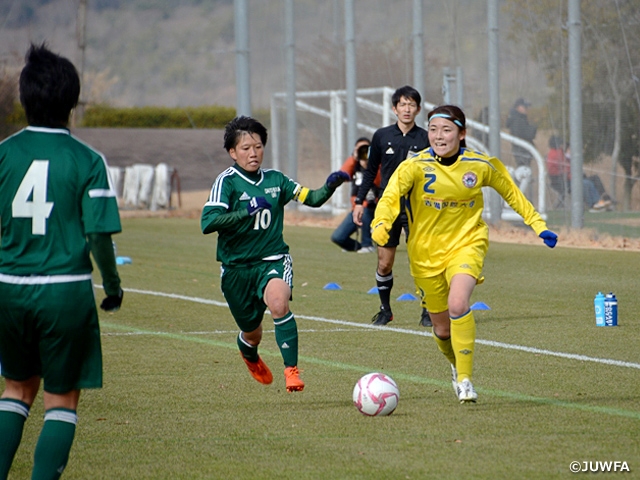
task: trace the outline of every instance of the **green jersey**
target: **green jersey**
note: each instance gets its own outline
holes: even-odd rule
[[[278,170],[260,169],[254,173],[247,172],[235,164],[217,177],[212,187],[208,200],[204,206],[201,219],[202,233],[218,232],[217,259],[224,266],[253,265],[265,260],[276,260],[289,252],[289,247],[284,241],[283,234],[284,206],[294,200],[316,208],[321,205],[332,195],[335,188],[322,187],[316,190],[311,190],[290,179]],[[248,213],[247,206],[252,197],[264,197],[270,204],[272,208],[261,210],[251,217]]]
[[[290,251],[283,237],[284,206],[300,194],[303,187],[280,172],[275,170],[261,169],[254,173],[246,172],[236,164],[220,174],[215,181],[203,210],[202,217],[203,225],[210,222],[212,218],[226,213],[237,212],[230,220],[229,225],[222,225],[218,228],[217,259],[225,266],[236,266],[242,264],[254,264],[266,259],[276,259]],[[264,209],[249,217],[247,210],[247,206],[252,197],[265,197],[271,205],[271,209]]]
[[[121,231],[121,227],[115,191],[111,183],[105,158],[101,154],[71,135],[67,129],[29,126],[0,143],[0,220],[1,224],[0,279],[12,283],[11,276],[69,276],[86,275],[93,271],[86,236],[92,233],[116,233]],[[65,281],[63,277],[56,281]]]

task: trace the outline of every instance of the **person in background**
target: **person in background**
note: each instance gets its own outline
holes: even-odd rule
[[[549,150],[547,154],[546,161],[547,172],[551,187],[558,193],[558,200],[554,208],[561,208],[565,202],[565,197],[570,191],[570,163],[565,154],[563,147],[563,142],[561,138],[553,134],[549,140]]]
[[[613,201],[606,191],[600,177],[596,174],[588,176],[583,173],[583,195],[585,207],[592,213],[599,212],[608,211],[613,209]],[[568,169],[566,189],[570,193],[570,181],[571,176],[570,167],[570,148],[568,144],[566,150],[563,154],[566,164],[565,168]]]
[[[523,98],[518,98],[509,112],[506,122],[506,126],[512,135],[521,139],[532,144],[537,132],[537,126],[529,123],[528,114],[528,109],[531,104]],[[523,193],[529,197],[531,194],[530,190],[532,177],[531,162],[533,156],[525,147],[513,144],[512,151],[516,166],[513,172],[513,176]]]
[[[522,98],[518,98],[511,109],[506,121],[506,126],[512,135],[522,139],[530,143],[534,141],[537,131],[537,126],[529,123],[528,114],[528,109],[531,104]],[[523,147],[514,144],[512,151],[515,159],[516,166],[525,166],[530,167],[531,161],[533,157],[529,151]]]
[[[409,85],[396,89],[392,97],[393,110],[397,117],[396,123],[379,129],[374,133],[369,153],[369,162],[355,200],[355,206],[353,212],[353,222],[361,226],[364,213],[364,202],[368,193],[372,187],[379,170],[381,175],[381,190],[383,191],[396,168],[412,153],[420,151],[429,146],[427,131],[416,124],[415,119],[421,110],[421,94]],[[397,247],[403,230],[408,238],[409,234],[407,216],[402,205],[400,211],[387,242],[383,244],[378,243],[378,260],[376,272],[376,283],[381,304],[379,310],[372,318],[373,325],[385,325],[394,319],[390,304],[391,291],[394,283],[392,271]],[[419,324],[423,326],[432,326],[428,311],[423,307]]]
[[[363,136],[356,141],[353,154],[346,159],[340,170],[348,174],[352,182],[351,193],[352,210],[346,215],[342,222],[334,231],[331,236],[331,241],[347,252],[369,253],[375,251],[371,238],[370,229],[370,224],[373,217],[379,189],[379,174],[374,183],[374,187],[369,191],[365,200],[362,221],[362,226],[356,225],[353,220],[353,213],[354,201],[362,181],[363,173],[367,169],[370,140]],[[361,232],[360,240],[352,238],[353,233]]]
[[[472,383],[476,330],[474,315],[470,307],[470,299],[476,284],[483,282],[481,275],[489,244],[488,227],[482,217],[484,204],[482,187],[494,188],[549,247],[554,248],[558,236],[547,229],[546,223],[513,181],[506,168],[499,159],[465,148],[466,118],[461,109],[451,104],[434,108],[427,116],[430,147],[410,157],[400,165],[391,177],[378,204],[372,226],[372,238],[380,245],[388,240],[393,224],[400,213],[400,199],[406,197],[406,209],[410,211],[409,226],[411,233],[407,246],[411,273],[433,322],[433,336],[439,349],[450,363],[454,390],[460,403],[476,402],[477,394]]]
[[[6,479],[22,437],[23,428],[43,381],[44,420],[34,452],[33,479],[58,479],[64,471],[74,439],[78,417],[77,411],[81,389],[102,388],[102,360],[100,331],[93,287],[91,253],[100,271],[106,296],[99,306],[106,311],[118,311],[123,299],[111,235],[121,231],[118,206],[105,158],[101,154],[71,135],[67,127],[71,112],[78,102],[80,90],[80,77],[69,60],[50,51],[45,44],[39,46],[31,44],[26,56],[26,62],[19,79],[20,98],[28,123],[26,128],[0,143],[0,369],[5,381],[5,389],[0,399],[0,479]]]
[[[289,202],[296,201],[312,207],[319,207],[330,198],[338,186],[349,179],[347,173],[339,171],[331,173],[323,186],[316,190],[304,187],[276,170],[262,168],[268,130],[259,122],[251,117],[241,116],[233,119],[225,127],[224,146],[234,164],[219,175],[214,182],[208,200],[204,205],[201,217],[202,234],[218,233],[217,259],[221,264],[221,288],[236,323],[241,330],[236,340],[241,356],[254,379],[263,384],[271,384],[273,379],[271,371],[258,354],[258,347],[262,339],[262,323],[264,312],[269,308],[275,327],[275,337],[284,362],[285,387],[288,392],[302,391],[305,385],[298,370],[298,334],[296,321],[289,307],[293,285],[292,259],[283,237],[284,209]]]

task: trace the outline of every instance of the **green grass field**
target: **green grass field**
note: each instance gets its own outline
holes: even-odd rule
[[[395,318],[389,327],[371,327],[370,318],[378,309],[378,297],[367,293],[374,285],[375,256],[343,253],[329,241],[330,229],[286,227],[285,235],[293,254],[295,275],[292,308],[298,320],[302,376],[307,385],[304,393],[285,393],[283,368],[268,315],[261,353],[274,372],[274,383],[266,387],[252,380],[236,350],[237,329],[219,289],[219,265],[215,259],[215,235],[202,236],[197,219],[124,219],[124,233],[116,237],[119,255],[130,256],[134,263],[119,267],[126,292],[122,310],[112,315],[101,312],[105,380],[103,389],[83,392],[76,438],[64,479],[545,479],[571,478],[570,462],[624,461],[631,471],[624,479],[640,476],[640,310],[637,253],[562,248],[562,237],[558,248],[492,243],[485,265],[486,282],[477,288],[471,301],[482,301],[492,310],[476,312],[478,338],[474,382],[480,398],[476,405],[459,405],[451,388],[449,367],[430,336],[430,330],[418,326],[420,306],[416,301],[392,302]],[[402,393],[397,411],[389,417],[371,418],[360,415],[351,402],[353,386],[361,374],[379,370],[394,377]],[[9,478],[29,479],[32,454],[42,422],[42,404],[40,395],[30,417]],[[596,328],[592,300],[598,290],[616,292],[619,302],[619,327]],[[413,291],[404,245],[397,252],[393,298]],[[342,290],[323,290],[328,282],[338,283]]]

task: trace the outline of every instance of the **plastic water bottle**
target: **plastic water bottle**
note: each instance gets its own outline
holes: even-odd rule
[[[595,297],[594,302],[595,313],[596,321],[596,326],[605,326],[605,296],[600,292],[598,292]]]
[[[604,304],[605,326],[617,326],[618,306],[617,300],[613,292],[611,292],[605,296]]]

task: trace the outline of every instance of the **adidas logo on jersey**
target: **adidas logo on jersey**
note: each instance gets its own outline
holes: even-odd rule
[[[386,151],[385,153],[388,154],[394,154],[394,151],[392,147],[390,146]]]
[[[241,201],[248,201],[252,198],[245,192],[243,192],[239,199]]]

